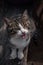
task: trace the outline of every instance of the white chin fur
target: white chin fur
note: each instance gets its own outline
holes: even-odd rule
[[[18,48],[23,48],[27,46],[29,44],[30,40],[29,38],[27,42],[25,39],[20,39],[22,38],[17,39],[11,38],[10,40],[11,44],[15,45],[17,49]]]

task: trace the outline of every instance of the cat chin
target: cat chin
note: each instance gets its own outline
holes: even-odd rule
[[[10,40],[11,44],[16,46],[16,48],[23,48],[27,46],[29,44],[30,40],[29,38],[27,42],[25,39],[17,39],[11,38]]]

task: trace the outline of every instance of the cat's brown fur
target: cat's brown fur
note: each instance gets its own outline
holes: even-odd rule
[[[0,29],[1,30],[3,30],[3,28],[7,29],[9,34],[9,36],[13,36],[18,32],[16,31],[20,30],[19,23],[23,26],[24,30],[25,28],[29,30],[30,39],[32,36],[31,32],[32,34],[34,32],[36,28],[33,20],[29,18],[27,11],[26,9],[25,11],[21,16],[21,17],[16,18],[12,17],[8,18],[4,18],[4,21],[6,25],[3,25],[5,26]],[[27,57],[28,47],[27,47],[24,53],[24,63],[26,63],[27,61]],[[24,65],[25,65],[26,64],[24,64]]]

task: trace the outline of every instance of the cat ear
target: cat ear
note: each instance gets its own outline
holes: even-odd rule
[[[9,25],[10,20],[8,18],[4,18],[4,23],[5,21],[6,25]]]
[[[31,19],[31,25],[30,32],[32,32],[32,33],[36,31],[36,28],[35,23],[33,19]]]
[[[9,25],[10,20],[7,18],[3,18],[3,22],[4,22],[3,26],[0,28],[0,32],[6,30],[7,25]]]
[[[28,15],[28,11],[26,9],[23,14],[23,17],[25,20],[29,18]]]
[[[3,31],[5,31],[7,26],[6,26],[5,22],[4,25],[0,28],[0,32]]]

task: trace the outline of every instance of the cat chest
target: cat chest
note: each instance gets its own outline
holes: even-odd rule
[[[19,39],[11,38],[10,39],[10,43],[17,47],[17,48],[21,48],[25,47],[29,44],[30,40],[29,38],[26,42],[26,39],[22,39],[18,38]]]

